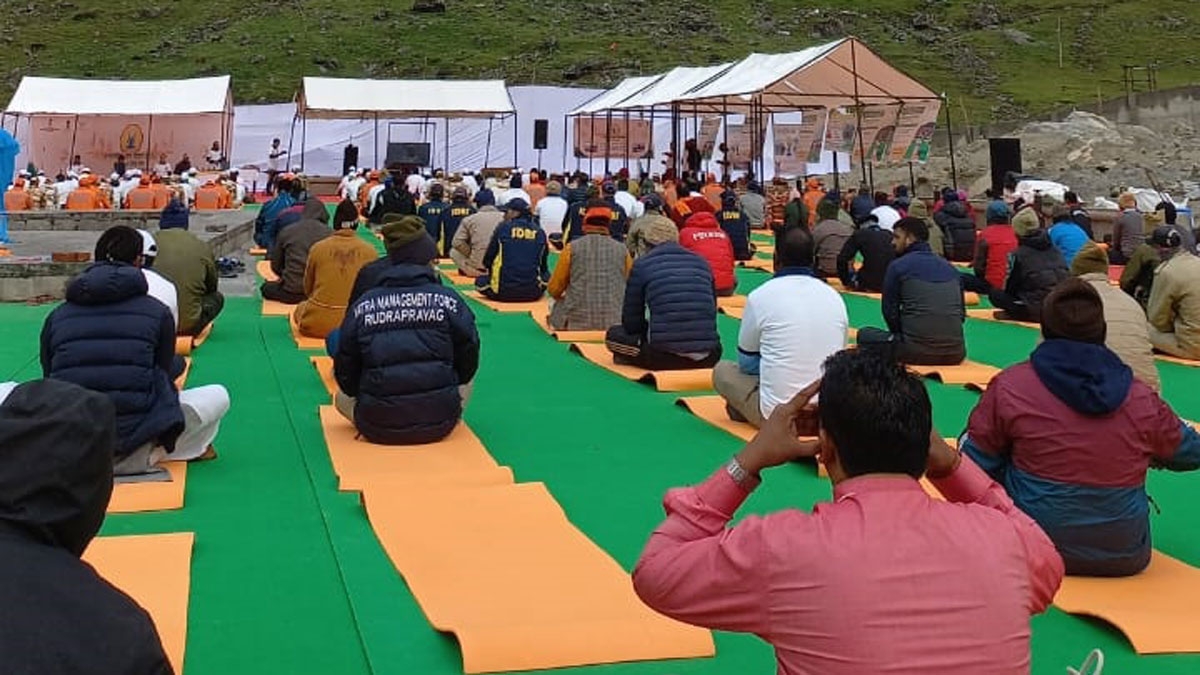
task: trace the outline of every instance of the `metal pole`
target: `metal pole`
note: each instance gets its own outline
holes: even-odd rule
[[[913,167],[913,162],[909,161],[908,166],[910,178],[910,190],[912,191],[912,195],[915,196],[915,175]]]
[[[611,111],[606,111],[605,148],[604,169],[606,177],[610,172],[611,139],[611,129],[612,115]]]
[[[152,168],[152,147],[151,143],[153,127],[153,115],[151,115],[148,122],[146,138],[145,138],[147,158],[146,165],[146,173],[149,174]]]
[[[838,158],[839,154],[835,147],[833,154],[834,190],[840,193],[840,171]]]
[[[488,124],[488,130],[485,151],[485,159],[483,168],[486,168],[490,162],[490,149],[492,138],[493,125],[494,119],[489,117]]]
[[[954,137],[949,106],[948,98],[943,95],[943,108],[945,115],[946,126],[949,145],[950,159],[952,175],[952,182],[953,188],[958,191],[956,159],[954,144]]]
[[[451,173],[450,162],[450,118],[444,118],[444,166],[443,168],[447,176]]]
[[[303,173],[305,165],[306,141],[306,125],[307,120],[306,116],[302,120],[302,139],[300,161],[301,172]]]
[[[68,170],[75,155],[75,148],[78,128],[79,116],[75,114],[75,125],[72,134],[71,147],[68,158]]]
[[[629,162],[631,150],[630,143],[630,116],[627,110],[624,115],[625,131],[625,148],[624,167],[627,173],[629,169]]]
[[[520,168],[519,155],[519,118],[515,111],[512,115],[513,126],[514,160],[514,169]]]
[[[856,129],[858,140],[860,162],[863,180],[864,183],[868,182],[867,171],[865,159],[865,148],[863,144],[862,121],[862,109],[861,100],[859,96],[859,84],[858,80],[855,42],[851,41],[851,46],[852,68],[852,74],[854,82],[854,93],[856,120]]]
[[[374,148],[374,164],[373,169],[378,170],[379,168],[379,157],[378,134],[378,113],[374,113],[374,138],[373,142]]]
[[[671,154],[671,164],[669,167],[678,178],[678,171],[677,167],[678,161],[679,118],[678,113],[678,106],[672,103],[671,112],[671,118],[672,134],[669,146],[669,151]]]
[[[568,127],[570,123],[568,116],[564,116],[563,133],[562,168],[562,172],[565,174],[567,170],[567,154],[569,142],[568,137]]]

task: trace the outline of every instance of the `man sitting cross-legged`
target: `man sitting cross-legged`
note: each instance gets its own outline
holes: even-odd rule
[[[537,300],[543,296],[549,278],[548,259],[549,248],[546,234],[533,222],[527,202],[520,198],[513,198],[506,206],[506,219],[495,229],[482,262],[487,272],[476,278],[476,286],[480,293],[493,300],[503,302],[529,302]]]
[[[928,243],[928,227],[925,221],[915,218],[903,218],[894,226],[893,241],[897,256],[886,270],[882,296],[882,310],[888,329],[864,328],[858,333],[858,343],[862,349],[879,349],[903,363],[922,365],[954,365],[962,362],[966,356],[963,326],[965,311],[960,275],[950,263],[933,253]]]
[[[405,238],[389,241],[389,262],[379,268],[371,286],[350,306],[335,340],[334,371],[339,390],[335,397],[336,410],[353,422],[359,433],[370,442],[388,445],[407,445],[437,442],[449,435],[460,420],[478,366],[480,345],[474,316],[464,300],[451,288],[443,286],[432,264],[438,252],[419,218],[405,216],[394,224],[405,227]]]
[[[548,292],[555,301],[549,315],[549,326],[560,331],[586,331],[605,330],[620,320],[626,282],[632,263],[632,257],[623,243],[610,236],[611,210],[602,202],[588,209],[582,225],[583,236],[577,237],[564,247],[548,286]]]
[[[1005,487],[1019,507],[1040,523],[1059,549],[1069,574],[1097,576],[1128,576],[1144,570],[1151,557],[1149,509],[1145,486],[1147,469],[1192,470],[1200,466],[1200,436],[1105,345],[1107,327],[1102,299],[1088,282],[1070,278],[1056,287],[1043,301],[1042,332],[1045,339],[1027,361],[1008,368],[994,378],[970,416],[967,431],[960,444],[965,453]]]
[[[714,387],[724,399],[731,419],[747,422],[758,428],[777,406],[789,400],[802,389],[820,378],[821,366],[827,358],[845,347],[848,328],[848,314],[842,296],[813,274],[814,241],[807,228],[793,226],[780,231],[776,238],[775,273],[773,278],[748,295],[739,333],[737,362],[721,361],[714,369]]]

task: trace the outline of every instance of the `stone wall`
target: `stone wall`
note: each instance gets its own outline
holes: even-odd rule
[[[138,229],[156,229],[161,211],[133,211],[127,210],[89,211],[44,210],[8,213],[9,229],[13,231],[103,231],[114,225],[125,225]],[[194,231],[208,231],[209,227],[229,226],[242,222],[248,217],[252,220],[253,214],[240,211],[210,211],[192,212],[190,216],[190,229]]]

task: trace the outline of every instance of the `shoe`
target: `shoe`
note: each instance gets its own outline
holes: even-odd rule
[[[193,461],[209,461],[217,459],[218,456],[214,446],[210,444],[202,454],[194,459]]]

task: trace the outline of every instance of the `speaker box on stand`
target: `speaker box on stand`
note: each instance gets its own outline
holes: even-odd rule
[[[1020,138],[990,138],[989,144],[992,187],[993,193],[998,196],[1003,195],[1005,187],[1006,178],[1009,174],[1018,175],[1022,174],[1022,155]]]

